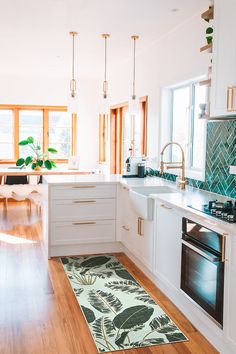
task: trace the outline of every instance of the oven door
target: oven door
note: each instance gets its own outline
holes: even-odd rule
[[[207,250],[203,249],[187,237],[182,240],[182,253],[181,276],[181,289],[193,300],[199,305],[223,328],[223,300],[224,278],[224,264],[221,259]]]

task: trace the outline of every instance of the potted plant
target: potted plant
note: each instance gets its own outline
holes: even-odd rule
[[[213,35],[213,29],[212,27],[208,27],[206,30],[206,36],[207,34],[206,39],[208,44],[211,44],[213,39],[212,33]]]
[[[20,146],[24,146],[28,145],[31,150],[32,150],[32,154],[28,156],[25,158],[19,158],[16,162],[16,166],[21,166],[22,168],[27,166],[31,164],[31,168],[34,170],[41,170],[42,167],[44,167],[49,170],[50,170],[55,167],[56,167],[56,163],[53,160],[49,159],[49,153],[57,153],[57,150],[53,148],[49,147],[47,153],[42,153],[42,151],[41,146],[37,143],[34,142],[34,138],[30,136],[25,140],[20,141],[18,144]]]

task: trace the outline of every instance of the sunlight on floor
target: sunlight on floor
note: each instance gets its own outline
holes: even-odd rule
[[[0,233],[0,242],[5,242],[11,244],[29,244],[38,243],[35,241],[24,238],[10,235],[4,233]]]

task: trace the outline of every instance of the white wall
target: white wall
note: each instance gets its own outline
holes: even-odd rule
[[[0,104],[23,104],[36,105],[56,105],[60,106],[67,105],[67,97],[69,93],[69,80],[52,77],[31,77],[1,76],[0,85]],[[94,168],[98,160],[98,110],[99,104],[98,99],[101,94],[101,84],[98,80],[86,79],[78,79],[79,108],[78,131],[78,143],[77,150],[81,160],[81,167],[88,169]]]
[[[198,13],[195,17],[191,18],[180,26],[163,37],[159,41],[154,43],[142,53],[138,52],[138,41],[137,45],[137,94],[141,96],[148,95],[149,102],[148,111],[148,155],[154,158],[159,156],[159,127],[161,107],[161,89],[166,86],[197,77],[207,72],[209,61],[209,54],[199,52],[199,48],[203,45],[206,25]],[[68,80],[51,77],[8,77],[1,76],[0,85],[0,103],[54,105],[66,105],[69,88]],[[98,122],[99,100],[101,93],[101,82],[96,79],[80,79],[78,83],[80,106],[78,129],[78,153],[81,157],[81,167],[92,168],[96,166],[98,158]],[[109,89],[111,104],[117,104],[128,100],[131,92],[131,84],[132,60],[120,63],[118,67],[109,67]],[[142,34],[140,34],[140,41],[142,41]]]
[[[206,25],[198,14],[184,23],[148,48],[144,53],[137,53],[137,92],[138,96],[148,96],[148,155],[153,158],[159,157],[160,146],[159,145],[160,140],[159,136],[161,105],[161,90],[165,87],[206,74],[208,66],[210,62],[209,54],[205,53],[200,53],[199,48],[205,44],[205,31]],[[115,104],[127,101],[131,91],[131,83],[132,61],[124,63],[113,71],[114,74],[111,80],[111,91],[112,103]],[[140,41],[143,39],[140,34]],[[137,52],[138,50],[138,41],[137,43]]]

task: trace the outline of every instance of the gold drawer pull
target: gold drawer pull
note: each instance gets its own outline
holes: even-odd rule
[[[231,102],[231,111],[235,111],[236,110],[235,103],[235,94],[236,86],[232,86]]]
[[[142,226],[143,218],[139,217],[138,218],[138,234],[139,236],[143,236]]]
[[[129,231],[130,230],[127,226],[123,225],[122,227],[125,231]]]
[[[79,222],[73,222],[72,225],[89,225],[96,224],[96,222],[94,221],[81,221]]]
[[[72,202],[75,203],[79,203],[77,204],[82,203],[96,203],[96,200],[76,200]]]
[[[161,207],[166,209],[170,210],[174,209],[171,207],[169,207],[163,204],[161,204]]]
[[[228,112],[231,112],[233,107],[233,87],[228,87],[227,90],[227,97],[226,108]]]
[[[82,186],[72,186],[73,189],[77,189],[90,188],[96,188],[96,186],[94,185],[86,185]]]

